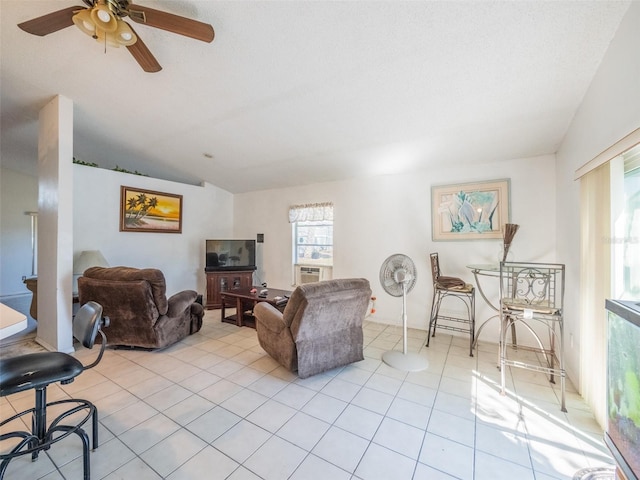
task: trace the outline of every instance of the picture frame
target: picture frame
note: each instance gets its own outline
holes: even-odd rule
[[[502,239],[504,225],[510,221],[510,178],[497,180],[436,186],[431,186],[432,207],[432,240],[437,241],[493,239]]]
[[[120,232],[127,232],[177,233],[182,233],[182,218],[183,212],[182,195],[172,194],[126,186],[121,186],[120,215]]]

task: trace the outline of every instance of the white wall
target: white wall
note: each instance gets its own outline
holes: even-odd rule
[[[378,280],[380,265],[390,254],[403,253],[413,258],[418,270],[417,284],[408,297],[408,322],[411,327],[426,329],[432,294],[432,283],[428,257],[431,252],[439,252],[441,266],[446,275],[461,276],[472,282],[473,277],[466,265],[477,263],[497,263],[500,240],[448,242],[433,242],[431,238],[430,187],[435,185],[511,178],[511,220],[522,225],[513,242],[514,259],[532,261],[556,261],[555,242],[555,156],[549,156],[514,160],[479,166],[440,168],[416,174],[378,177],[240,194],[235,196],[234,215],[234,233],[236,237],[253,238],[256,233],[265,233],[265,242],[258,252],[259,277],[272,288],[291,289],[292,237],[287,215],[289,206],[295,204],[330,201],[334,202],[334,278],[363,277],[369,279],[375,296],[377,312],[372,319],[385,323],[400,324],[401,301],[383,292]],[[479,297],[477,317],[480,321],[490,316],[490,312]],[[497,281],[488,283],[488,293],[497,296]]]
[[[204,239],[209,238],[232,238],[233,194],[211,185],[195,186],[74,164],[74,229],[73,240],[74,259],[83,250],[100,249],[111,265],[161,268],[166,275],[168,295],[183,289],[192,289],[205,293],[204,260]],[[30,294],[21,279],[31,275],[31,223],[26,211],[38,211],[38,178],[3,168],[0,172],[0,296]],[[183,234],[167,234],[119,232],[120,185],[183,195]]]
[[[579,182],[574,180],[575,170],[640,126],[640,56],[637,49],[640,44],[640,2],[632,2],[628,12],[623,20],[577,113],[557,154],[557,185],[558,203],[557,246],[559,254],[568,261],[567,284],[577,291],[580,283],[580,195]],[[574,345],[566,349],[569,374],[574,381],[578,379],[580,357],[589,358],[590,352],[582,352],[579,343],[580,333],[579,300],[577,296],[569,296],[566,303],[567,329],[574,332]]]
[[[123,265],[139,268],[157,268],[163,271],[166,278],[168,295],[187,289],[192,289],[204,294],[206,285],[204,273],[205,259],[205,238],[228,238],[232,235],[233,207],[233,194],[211,185],[195,186],[74,164],[74,259],[83,250],[100,250],[111,266]],[[133,232],[119,232],[120,189],[121,185],[174,194],[183,195],[183,221],[181,234]]]
[[[24,213],[38,211],[38,178],[4,168],[0,171],[0,297],[21,294],[30,294],[22,280],[23,276],[32,276],[31,217]]]

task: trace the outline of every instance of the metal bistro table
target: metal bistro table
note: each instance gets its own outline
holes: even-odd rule
[[[466,265],[472,271],[478,291],[485,302],[496,313],[488,318],[482,323],[477,331],[474,343],[474,348],[476,347],[481,332],[487,323],[495,318],[500,318],[500,307],[499,298],[497,305],[489,299],[483,289],[483,285],[479,277],[488,277],[500,281],[500,263],[495,264],[476,264]],[[515,327],[513,324],[511,328],[512,345],[516,347],[517,345]],[[500,325],[500,330],[502,330],[502,325]]]

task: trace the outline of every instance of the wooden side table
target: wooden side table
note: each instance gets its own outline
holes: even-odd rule
[[[284,297],[288,298],[292,292],[290,291],[275,289],[268,289],[267,297],[260,297],[259,294],[261,287],[253,287],[258,291],[251,293],[251,288],[247,288],[221,292],[221,321],[234,324],[238,326],[247,326],[255,329],[255,316],[245,313],[250,310],[258,303],[263,302],[267,302],[276,307],[283,309],[286,304],[278,306],[276,297]],[[226,316],[226,307],[236,307],[236,314],[228,316]]]

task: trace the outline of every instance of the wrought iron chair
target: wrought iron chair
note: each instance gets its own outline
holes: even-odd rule
[[[82,441],[83,451],[84,480],[90,480],[89,437],[82,427],[90,418],[92,422],[92,449],[98,448],[98,418],[97,409],[93,403],[82,399],[66,399],[48,403],[46,398],[48,385],[58,382],[64,385],[72,382],[82,372],[97,365],[102,358],[106,344],[106,338],[101,328],[109,325],[109,318],[102,316],[102,307],[94,302],[88,302],[80,308],[73,321],[73,336],[85,347],[91,349],[99,332],[102,338],[102,342],[99,354],[94,362],[86,366],[71,355],[60,352],[48,352],[27,354],[0,360],[0,397],[35,389],[35,407],[17,414],[1,422],[0,429],[6,430],[5,426],[14,421],[20,422],[21,417],[31,414],[32,420],[32,431],[13,431],[0,435],[0,442],[11,444],[10,451],[0,453],[0,480],[3,478],[11,460],[17,457],[30,454],[33,461],[37,460],[40,452],[49,449],[51,445],[72,434],[78,435]],[[47,410],[53,408],[57,411],[68,403],[73,406],[58,415],[47,427]],[[71,420],[72,424],[62,423]]]
[[[500,267],[500,349],[501,393],[505,394],[506,365],[544,373],[549,376],[549,381],[555,384],[555,376],[560,377],[561,400],[561,411],[566,412],[565,399],[564,333],[563,310],[565,266],[561,264],[513,262],[501,262]],[[533,351],[541,354],[544,362],[536,364],[509,358],[506,340],[507,332],[516,324],[521,325],[529,331],[535,340],[536,346],[532,347],[525,346],[521,343],[513,348]],[[545,346],[534,326],[538,325],[548,332],[549,338]]]
[[[428,347],[432,336],[435,336],[436,328],[440,328],[446,330],[468,333],[470,337],[469,355],[473,357],[473,348],[475,337],[475,287],[458,278],[443,276],[441,274],[439,263],[438,253],[431,253],[430,256],[434,292],[426,346]],[[448,298],[453,298],[462,303],[467,313],[466,317],[458,316],[451,314],[445,315],[439,312],[443,301]]]

